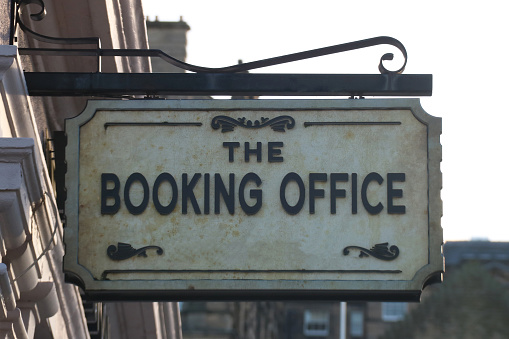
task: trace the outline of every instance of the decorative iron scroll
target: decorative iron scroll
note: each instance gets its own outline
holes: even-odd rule
[[[399,248],[394,245],[389,248],[387,242],[385,243],[381,243],[374,246],[369,250],[365,248],[357,246],[348,246],[344,248],[343,253],[344,255],[348,255],[350,253],[350,249],[356,249],[360,250],[359,258],[372,256],[376,258],[381,260],[390,261],[396,259],[399,255]]]
[[[64,38],[54,37],[43,35],[35,32],[29,28],[24,24],[22,19],[20,13],[24,7],[31,4],[35,4],[40,7],[40,11],[34,14],[30,14],[30,18],[35,21],[40,21],[44,19],[46,15],[45,3],[41,0],[19,0],[17,5],[16,22],[23,31],[31,36],[36,40],[48,43],[56,44],[91,45],[96,45],[99,50],[101,46],[99,37],[68,38]]]
[[[257,120],[256,121],[246,120],[246,117],[235,119],[230,117],[224,116],[217,116],[212,119],[211,123],[211,127],[216,130],[220,128],[222,133],[230,132],[234,130],[235,126],[240,126],[245,128],[256,129],[265,127],[270,126],[274,131],[279,132],[285,132],[285,128],[292,129],[295,125],[295,121],[292,117],[288,116],[281,116],[271,119],[262,117],[261,121]]]
[[[98,37],[86,38],[59,38],[47,36],[37,33],[30,29],[22,22],[20,14],[20,9],[31,4],[38,4],[41,8],[40,13],[30,15],[32,20],[42,20],[46,14],[43,0],[18,0],[17,9],[16,22],[23,31],[37,40],[49,43],[58,44],[92,44],[98,47],[94,49],[70,49],[28,48],[19,49],[20,54],[53,55],[66,55],[93,56],[97,57],[99,62],[98,68],[100,72],[100,60],[101,56],[129,56],[158,57],[175,66],[192,72],[201,73],[236,73],[302,60],[360,49],[380,45],[390,45],[396,47],[402,54],[404,58],[404,63],[400,68],[394,71],[388,70],[383,64],[384,61],[393,59],[394,55],[390,53],[383,54],[379,62],[378,68],[381,74],[400,74],[404,71],[407,61],[407,53],[405,47],[401,42],[394,38],[385,36],[377,37],[346,43],[285,55],[261,60],[217,68],[202,67],[183,62],[157,49],[145,49],[141,50],[133,49],[102,49],[100,41]]]
[[[158,246],[146,246],[139,249],[133,248],[130,244],[124,243],[119,242],[117,246],[111,245],[107,248],[107,255],[113,260],[119,261],[128,259],[136,255],[140,257],[147,257],[146,251],[149,249],[156,249],[158,255],[163,255],[163,249]]]

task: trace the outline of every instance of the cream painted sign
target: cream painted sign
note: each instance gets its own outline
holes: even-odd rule
[[[364,100],[205,100],[91,101],[81,115],[66,122],[68,171],[66,176],[67,198],[65,211],[67,216],[65,269],[68,279],[81,284],[92,297],[141,299],[240,298],[352,297],[358,299],[418,299],[424,284],[439,278],[444,266],[442,257],[440,144],[441,120],[424,112],[417,99]]]

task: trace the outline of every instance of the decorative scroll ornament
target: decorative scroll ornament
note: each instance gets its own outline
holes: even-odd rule
[[[389,248],[387,242],[385,243],[381,243],[374,246],[369,250],[365,248],[357,246],[348,246],[344,248],[343,253],[344,255],[348,255],[350,253],[350,249],[356,249],[360,250],[359,258],[372,256],[376,258],[381,260],[390,261],[396,259],[399,255],[399,248],[394,245]]]
[[[148,246],[137,249],[133,248],[130,244],[124,243],[119,242],[117,246],[111,245],[107,248],[107,254],[111,259],[116,261],[125,260],[134,256],[147,257],[146,251],[149,249],[156,249],[158,255],[163,255],[163,249],[158,246]]]
[[[239,73],[261,68],[323,56],[355,50],[380,45],[390,45],[398,49],[404,57],[403,65],[399,69],[392,71],[383,66],[384,61],[393,60],[394,55],[390,53],[383,54],[379,62],[378,68],[381,74],[402,74],[407,64],[407,53],[403,44],[395,38],[384,36],[376,37],[295,53],[225,67],[213,68],[194,65],[183,62],[157,49],[102,49],[99,37],[73,38],[62,38],[43,35],[35,32],[26,26],[21,19],[20,10],[27,5],[36,4],[42,9],[37,13],[29,15],[32,20],[42,20],[46,13],[43,0],[17,0],[16,22],[23,31],[39,41],[56,44],[95,45],[95,49],[76,48],[70,49],[20,49],[20,52],[43,55],[76,55],[97,56],[99,63],[98,67],[100,72],[100,57],[105,56],[132,56],[157,57],[177,67],[196,73]]]
[[[271,119],[263,117],[259,120],[254,121],[248,120],[247,121],[245,117],[236,119],[230,117],[224,116],[217,116],[212,119],[211,127],[216,130],[220,128],[222,133],[230,132],[234,130],[235,126],[240,126],[246,128],[253,129],[257,129],[269,126],[276,132],[286,132],[285,128],[292,129],[295,125],[295,121],[292,117],[288,116],[281,116]]]
[[[52,37],[37,33],[26,26],[23,21],[21,15],[22,10],[29,5],[35,4],[40,8],[39,12],[29,15],[30,19],[34,21],[40,21],[44,19],[47,13],[43,0],[19,0],[17,4],[16,22],[23,31],[37,40],[40,41],[52,44],[62,44],[83,45],[87,44],[92,45],[96,45],[99,50],[101,48],[100,41],[99,37],[90,37],[70,38]]]

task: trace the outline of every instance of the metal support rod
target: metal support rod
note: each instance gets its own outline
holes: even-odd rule
[[[57,38],[41,35],[31,30],[20,20],[19,25],[22,30],[38,40],[49,43],[76,44],[93,44],[98,46],[94,49],[79,48],[81,49],[57,48],[22,48],[19,50],[20,54],[25,55],[62,56],[95,56],[99,58],[103,56],[146,57],[155,57],[160,58],[172,65],[188,71],[200,73],[236,73],[313,58],[380,45],[392,45],[400,50],[404,58],[404,63],[397,71],[391,71],[385,68],[383,61],[393,59],[393,54],[389,53],[383,54],[378,65],[379,71],[383,74],[400,74],[404,71],[407,61],[407,53],[405,48],[401,42],[391,37],[382,36],[336,45],[259,60],[225,67],[213,68],[198,66],[186,63],[175,58],[157,49],[101,49],[99,38]]]
[[[15,24],[16,20],[16,5],[15,0],[10,0],[10,12],[10,19],[9,38],[9,45],[14,45],[14,41],[16,26]]]
[[[65,175],[67,171],[67,164],[65,160],[65,148],[67,144],[67,137],[64,131],[54,131],[53,134],[54,156],[55,162],[55,169],[54,174],[56,190],[56,201],[61,220],[66,223],[64,209],[67,196],[65,185]]]
[[[408,56],[404,45],[396,39],[388,36],[381,36],[309,50],[230,66],[215,68],[205,67],[189,64],[173,57],[160,50],[154,49],[102,49],[100,39],[96,37],[74,38],[65,38],[48,36],[36,32],[25,25],[20,15],[21,9],[31,4],[36,4],[41,8],[38,13],[29,15],[32,20],[41,21],[45,16],[46,12],[43,0],[19,0],[17,8],[16,21],[22,31],[36,40],[49,44],[94,45],[95,49],[81,48],[76,49],[52,48],[20,48],[19,53],[23,55],[41,55],[51,56],[60,55],[67,56],[71,55],[78,56],[97,56],[98,63],[97,72],[101,72],[101,56],[116,56],[157,57],[175,66],[188,71],[199,73],[237,73],[302,60],[381,45],[389,45],[398,49],[402,54],[404,61],[401,67],[394,71],[388,70],[382,63],[387,60],[392,60],[394,55],[390,53],[383,54],[379,62],[378,69],[383,74],[401,74],[406,67]]]
[[[345,302],[340,302],[340,333],[339,338],[342,339],[346,339],[346,333],[347,313],[347,303]]]
[[[376,74],[266,74],[234,73],[230,74],[218,73],[61,73],[48,73],[26,72],[25,76],[30,96],[97,96],[101,97],[131,95],[224,95],[247,96],[257,95],[274,96],[432,96],[432,75]]]
[[[140,95],[154,96],[163,95],[181,95],[289,96],[430,96],[432,92],[432,75],[402,75],[406,65],[408,56],[404,45],[395,38],[384,36],[376,37],[295,53],[225,67],[215,68],[204,67],[185,63],[157,49],[102,49],[99,37],[65,38],[48,36],[35,32],[24,24],[20,12],[23,7],[34,4],[39,5],[40,11],[29,16],[33,20],[42,20],[46,12],[43,0],[18,0],[16,22],[26,34],[39,41],[50,44],[84,46],[92,44],[93,48],[19,48],[20,55],[60,56],[92,56],[97,58],[97,73],[26,73],[27,86],[31,96],[95,96],[102,97]],[[403,63],[399,69],[392,71],[384,67],[384,61],[393,59],[393,53],[383,53],[378,66],[381,75],[369,74],[250,74],[243,73],[252,70],[312,58],[370,47],[378,45],[389,45],[399,50],[404,58]],[[101,73],[101,58],[114,56],[133,57],[157,57],[173,65],[196,74],[159,73],[149,74]]]

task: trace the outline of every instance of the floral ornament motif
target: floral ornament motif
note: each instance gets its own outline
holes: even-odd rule
[[[146,251],[149,249],[156,249],[158,255],[163,255],[163,249],[158,246],[146,246],[139,249],[133,248],[130,244],[118,242],[117,246],[111,244],[107,249],[107,254],[111,259],[116,261],[125,260],[134,256],[147,257]]]
[[[234,130],[235,126],[239,126],[244,128],[253,129],[264,128],[262,127],[270,126],[274,131],[279,132],[286,132],[286,129],[292,129],[295,125],[295,121],[292,117],[288,116],[281,116],[271,119],[263,117],[259,120],[252,121],[248,120],[244,117],[236,119],[226,116],[221,115],[213,118],[211,122],[211,127],[215,130],[221,128],[222,133],[230,132]]]
[[[375,245],[369,250],[365,248],[358,246],[348,246],[344,248],[343,253],[344,255],[348,255],[350,253],[350,249],[355,249],[360,250],[359,258],[372,256],[376,258],[381,260],[390,261],[396,259],[399,255],[399,248],[394,245],[389,248],[387,241],[386,243],[380,243]]]

